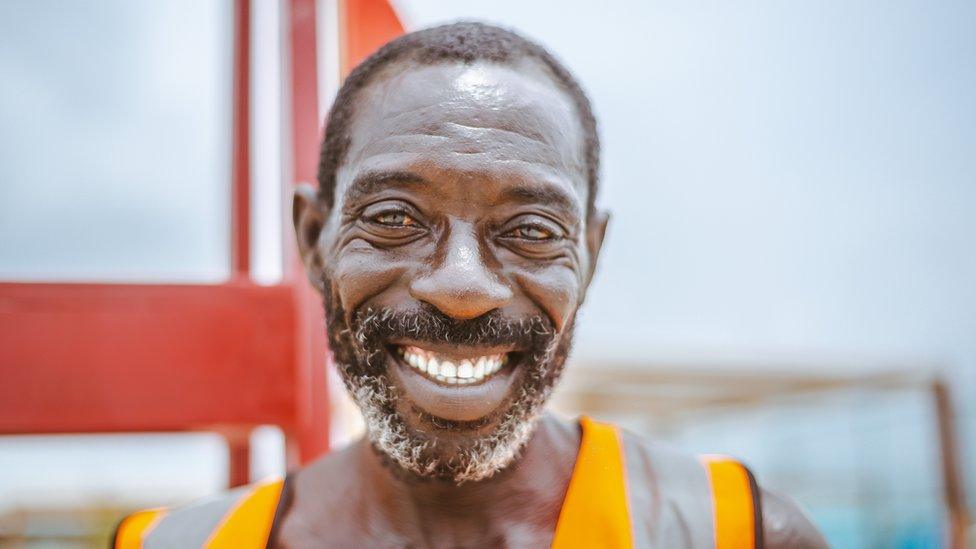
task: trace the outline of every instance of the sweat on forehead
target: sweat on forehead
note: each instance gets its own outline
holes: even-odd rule
[[[336,172],[345,161],[351,144],[350,132],[358,113],[359,96],[385,73],[396,72],[393,65],[403,65],[417,70],[424,65],[472,65],[478,62],[506,65],[514,71],[525,72],[539,85],[550,87],[561,92],[572,107],[582,135],[577,137],[582,145],[576,162],[580,164],[587,191],[587,210],[592,212],[597,188],[599,164],[599,141],[596,130],[596,123],[588,100],[573,76],[545,49],[508,30],[483,24],[466,22],[427,29],[405,35],[387,44],[356,67],[345,81],[329,113],[318,168],[319,196],[328,205],[332,205],[335,197]],[[523,123],[523,137],[539,137]],[[513,135],[512,147],[518,146]],[[465,147],[461,141],[456,146]]]

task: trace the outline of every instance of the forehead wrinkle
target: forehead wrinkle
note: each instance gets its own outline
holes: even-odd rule
[[[581,150],[579,120],[574,106],[563,90],[554,85],[549,74],[535,63],[527,62],[516,67],[503,64],[477,63],[472,66],[444,64],[418,66],[411,64],[391,67],[358,97],[357,121],[380,131],[400,131],[428,133],[430,125],[455,123],[473,128],[492,128],[514,132],[538,141],[547,142],[555,148],[570,148],[572,156],[578,156]],[[470,80],[472,75],[477,75],[476,86],[458,86],[459,82]]]
[[[467,105],[454,101],[442,101],[400,112],[384,113],[383,122],[392,126],[389,131],[401,131],[412,126],[415,133],[431,133],[436,131],[439,126],[453,126],[472,129],[492,130],[515,134],[523,138],[552,145],[544,132],[532,130],[532,124],[525,124],[525,120],[534,120],[548,127],[553,126],[554,121],[539,117],[532,109],[520,106],[502,105],[495,107],[485,104]],[[494,115],[496,124],[475,124],[474,121],[484,119],[486,113]],[[444,111],[445,105],[454,107],[448,119],[444,119],[445,115]],[[499,115],[501,110],[505,112],[504,116]],[[409,123],[416,120],[415,124]]]
[[[527,145],[535,144],[555,152],[553,144],[545,140],[543,135],[537,132],[528,133],[489,125],[476,125],[468,123],[464,124],[457,122],[446,121],[442,125],[452,128],[459,128],[463,130],[472,130],[476,133],[495,134],[500,134],[505,137],[517,140]]]
[[[427,155],[432,159],[442,157],[446,153],[471,155],[482,154],[500,161],[515,160],[545,165],[555,169],[561,168],[572,173],[582,169],[577,157],[568,157],[547,143],[526,138],[519,133],[502,130],[474,128],[474,135],[446,135],[442,132],[401,134],[392,133],[365,146],[360,157],[366,157],[394,152]],[[498,139],[488,139],[491,143],[490,148],[484,145],[484,138],[502,132]]]
[[[383,151],[375,154],[365,155],[358,169],[344,169],[344,173],[351,173],[352,177],[348,179],[344,176],[340,179],[354,181],[361,174],[374,172],[400,173],[409,174],[427,184],[442,177],[457,178],[466,180],[477,179],[539,182],[550,185],[557,185],[564,181],[568,187],[585,191],[585,180],[573,176],[578,174],[565,174],[550,165],[517,158],[490,158],[491,150],[485,153],[458,155],[448,165],[441,161],[440,156],[446,154],[442,151],[435,151],[433,155],[426,152],[404,151]]]

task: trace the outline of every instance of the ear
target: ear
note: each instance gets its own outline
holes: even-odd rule
[[[299,254],[305,268],[309,281],[320,293],[324,291],[323,284],[323,270],[324,264],[318,242],[329,212],[325,205],[319,200],[315,189],[307,183],[301,183],[295,189],[292,208],[293,222],[296,234]]]
[[[610,218],[610,213],[602,210],[596,210],[590,217],[587,223],[586,244],[588,249],[589,263],[585,281],[586,288],[588,288],[594,275],[606,233]]]

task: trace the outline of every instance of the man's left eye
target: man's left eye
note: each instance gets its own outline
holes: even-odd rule
[[[544,241],[554,239],[554,233],[547,229],[539,226],[529,225],[523,225],[510,232],[509,235],[513,237],[531,241]]]
[[[393,227],[411,227],[417,225],[416,221],[409,215],[403,212],[388,212],[375,215],[372,220],[382,225]]]

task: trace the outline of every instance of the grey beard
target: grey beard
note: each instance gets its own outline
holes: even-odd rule
[[[449,462],[441,462],[433,451],[437,443],[434,439],[413,435],[393,408],[396,398],[395,391],[385,381],[384,376],[347,378],[349,388],[363,415],[368,438],[374,446],[403,469],[419,476],[447,478],[458,484],[486,479],[509,466],[519,455],[534,431],[539,416],[552,388],[551,384],[540,391],[531,391],[524,389],[493,432],[477,440],[470,446],[460,449]]]
[[[405,471],[423,477],[450,480],[458,484],[487,479],[510,465],[519,455],[533,433],[544,405],[560,375],[571,345],[572,320],[560,339],[543,317],[509,322],[487,320],[466,326],[436,315],[409,315],[366,309],[356,323],[349,322],[343,310],[326,296],[325,308],[329,322],[330,345],[337,368],[349,392],[358,405],[363,416],[368,438],[374,448]],[[440,341],[460,341],[475,345],[488,340],[518,342],[533,350],[532,356],[526,357],[524,375],[506,410],[499,412],[500,417],[490,433],[466,442],[464,446],[438,447],[439,441],[435,433],[418,432],[410,428],[397,411],[398,390],[386,377],[387,355],[381,344],[383,338],[396,333],[409,333],[415,337]]]

